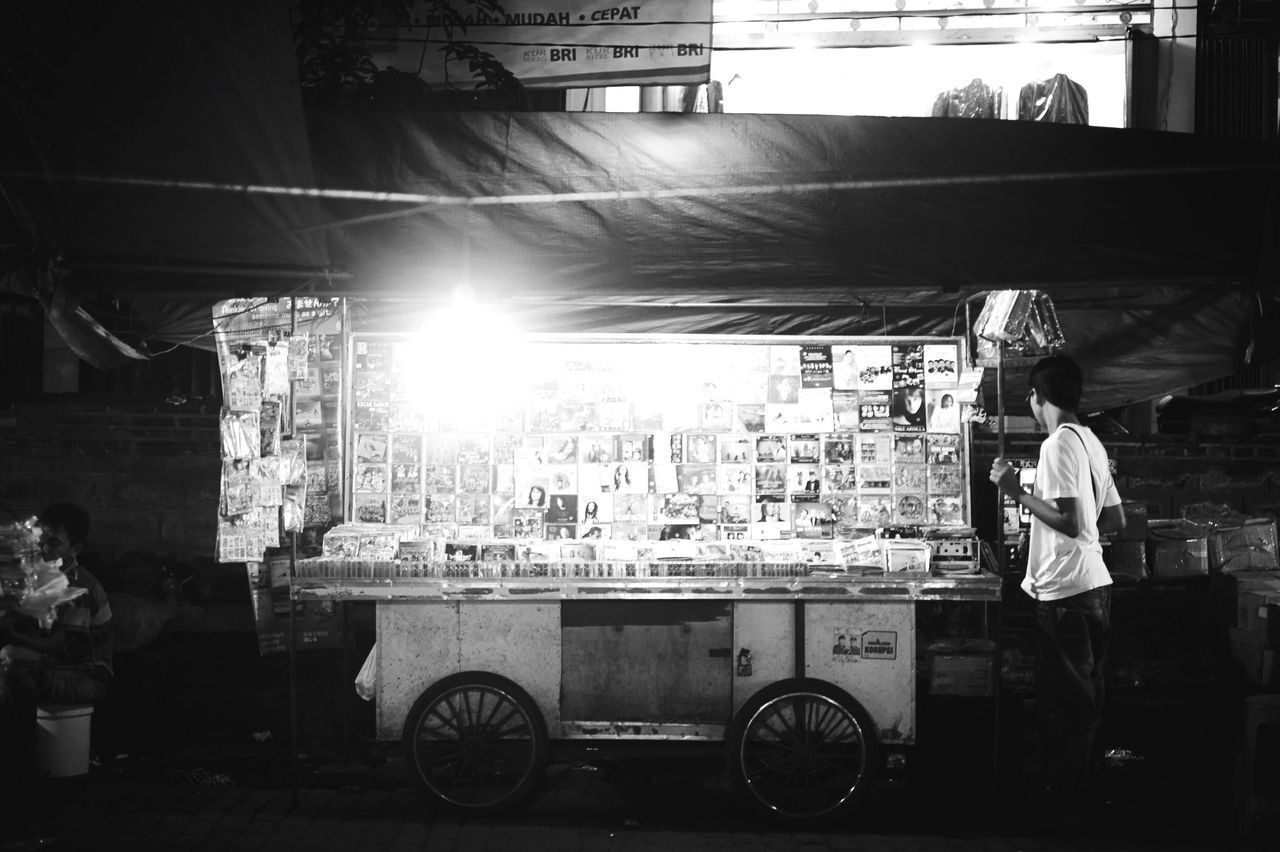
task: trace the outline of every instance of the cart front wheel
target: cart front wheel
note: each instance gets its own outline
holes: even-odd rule
[[[483,672],[454,674],[435,683],[418,698],[406,719],[403,738],[407,759],[414,777],[439,805],[455,812],[473,815],[492,815],[513,806],[531,790],[547,764],[548,736],[542,715],[529,695],[509,679]]]
[[[844,691],[813,678],[783,681],[762,690],[743,706],[728,733],[729,771],[737,785],[746,791],[750,800],[771,816],[794,822],[830,820],[850,807],[869,784],[874,769],[878,745],[867,711]]]

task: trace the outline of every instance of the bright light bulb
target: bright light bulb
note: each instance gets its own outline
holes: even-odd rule
[[[428,317],[406,353],[411,385],[405,389],[414,403],[430,421],[478,426],[492,423],[504,411],[522,403],[521,336],[510,321],[491,305],[478,301],[469,289],[461,287],[455,290],[453,303],[436,310]]]

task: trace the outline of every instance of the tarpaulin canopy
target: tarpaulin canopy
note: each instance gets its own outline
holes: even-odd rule
[[[7,272],[45,264],[73,297],[125,299],[133,308],[133,339],[185,341],[209,331],[213,301],[239,295],[338,294],[357,297],[352,317],[365,328],[402,328],[418,305],[439,305],[463,282],[530,331],[798,334],[953,334],[965,329],[966,300],[997,288],[1041,289],[1053,296],[1070,348],[1085,363],[1092,407],[1107,409],[1234,373],[1253,340],[1260,359],[1275,345],[1275,157],[1264,142],[1030,122],[818,116],[304,110],[295,79],[287,19],[278,5],[242,1],[148,16],[155,5],[138,1],[104,44],[100,80],[47,76],[35,97],[11,70],[0,80],[25,111],[5,113],[0,242]],[[6,45],[7,57],[39,40],[29,32],[22,44]]]
[[[1241,364],[1253,324],[1270,323],[1273,154],[1266,144],[1169,134],[1019,122],[820,116],[508,113],[404,114],[312,112],[307,115],[318,182],[403,195],[397,200],[326,200],[332,261],[350,271],[359,294],[401,300],[444,298],[461,282],[498,303],[527,330],[792,334],[953,334],[965,329],[965,298],[997,288],[1041,289],[1053,296],[1071,348],[1085,363],[1093,408],[1114,407],[1229,374]],[[400,325],[411,315],[399,301],[364,311],[367,320]]]

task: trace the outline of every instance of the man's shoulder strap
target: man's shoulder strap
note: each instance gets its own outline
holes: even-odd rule
[[[1082,434],[1074,428],[1072,428],[1072,424],[1063,424],[1063,427],[1075,435],[1080,442],[1085,452],[1086,462],[1088,466],[1091,483],[1095,497],[1095,506],[1100,510],[1101,508],[1099,504],[1102,496],[1099,492],[1098,484],[1093,474],[1092,462],[1090,452]]]

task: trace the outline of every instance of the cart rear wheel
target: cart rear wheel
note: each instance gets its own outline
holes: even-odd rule
[[[796,679],[776,683],[760,691],[741,709],[728,733],[729,772],[751,801],[772,816],[791,821],[817,821],[836,817],[852,805],[869,783],[874,772],[877,744],[870,718],[861,705],[841,689],[814,679]]]
[[[544,720],[535,703],[524,690],[506,678],[483,672],[454,674],[435,683],[418,698],[406,719],[403,736],[407,760],[415,778],[441,806],[453,811],[473,815],[491,815],[513,806],[531,790],[547,763],[548,737]]]

